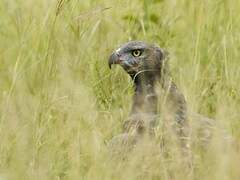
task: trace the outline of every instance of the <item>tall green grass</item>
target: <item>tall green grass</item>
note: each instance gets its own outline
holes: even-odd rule
[[[133,179],[239,179],[240,153],[239,149],[240,127],[240,31],[240,0],[218,0],[214,1],[202,0],[189,1],[185,0],[126,0],[122,1],[96,0],[81,1],[77,0],[63,0],[59,1],[47,0],[0,0],[0,179]],[[183,92],[188,102],[189,111],[201,113],[217,120],[236,141],[231,145],[226,147],[222,139],[218,137],[206,151],[194,150],[195,165],[192,174],[185,172],[180,160],[181,156],[170,149],[169,156],[165,157],[160,153],[151,153],[158,148],[151,145],[142,148],[141,152],[133,152],[129,159],[112,162],[109,158],[107,144],[112,137],[120,133],[123,121],[127,118],[131,103],[132,89],[132,84],[129,78],[119,66],[112,71],[108,69],[107,60],[110,53],[122,43],[133,39],[138,39],[156,43],[170,52],[170,65],[173,78]]]

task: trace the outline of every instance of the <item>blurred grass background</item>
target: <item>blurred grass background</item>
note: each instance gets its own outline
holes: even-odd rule
[[[198,112],[218,120],[237,141],[226,150],[220,138],[207,152],[195,152],[195,165],[192,179],[240,179],[240,153],[239,146],[240,130],[240,61],[240,0],[217,0],[213,1],[201,0],[190,1],[186,0],[126,0],[122,1],[98,0],[81,1],[77,0],[0,0],[0,161],[0,179],[163,179],[185,179],[190,178],[180,170],[182,165],[176,158],[163,159],[164,157],[154,158],[146,156],[143,160],[133,156],[130,160],[117,163],[108,161],[107,142],[114,136],[121,132],[122,123],[128,114],[131,103],[132,85],[128,76],[118,66],[112,71],[108,70],[107,59],[111,52],[121,44],[129,40],[139,39],[159,44],[170,52],[170,67],[174,79],[186,97],[190,111]]]

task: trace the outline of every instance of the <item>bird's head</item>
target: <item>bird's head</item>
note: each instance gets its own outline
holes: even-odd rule
[[[146,43],[142,41],[132,41],[125,43],[112,53],[108,61],[110,69],[113,64],[118,64],[131,76],[135,76],[139,73],[147,71],[155,71],[161,72],[161,69],[163,65],[165,57],[165,54],[163,50],[159,47],[155,45]]]

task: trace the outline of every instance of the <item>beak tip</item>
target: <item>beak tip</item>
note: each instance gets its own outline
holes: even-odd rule
[[[118,59],[118,56],[114,53],[110,55],[112,56],[109,57],[108,64],[109,68],[111,69],[111,68],[114,63],[115,65]]]

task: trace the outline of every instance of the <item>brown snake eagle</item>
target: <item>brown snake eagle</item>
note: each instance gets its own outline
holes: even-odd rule
[[[134,93],[132,106],[129,118],[125,121],[123,129],[124,129],[124,133],[113,138],[110,144],[123,143],[134,144],[145,134],[154,135],[154,128],[156,127],[158,119],[171,122],[173,128],[175,133],[180,140],[181,147],[189,147],[189,115],[187,111],[187,105],[183,95],[172,80],[167,61],[167,52],[158,46],[141,41],[131,41],[122,45],[110,55],[108,63],[110,68],[115,64],[120,65],[130,76],[134,83]],[[210,138],[212,129],[215,125],[215,121],[197,114],[190,117],[196,121],[197,131],[201,131],[200,139],[204,142]],[[159,102],[164,105],[163,111],[159,111]],[[166,112],[162,119],[163,112]],[[163,91],[159,91],[160,88]]]

